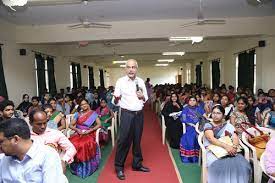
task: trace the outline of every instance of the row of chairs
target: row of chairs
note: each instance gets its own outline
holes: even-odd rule
[[[248,141],[248,137],[246,133],[242,133],[242,138],[240,141],[240,145],[244,150],[244,156],[246,160],[253,163],[254,181],[254,183],[261,183],[262,175],[262,173],[266,171],[265,170],[263,164],[263,158],[260,160],[257,159],[256,151],[255,147],[251,145]],[[206,156],[206,150],[203,144],[203,141],[204,133],[199,131],[198,127],[198,123],[196,126],[196,130],[198,134],[198,142],[200,146],[200,150],[199,163],[202,166],[201,177],[202,182],[205,183],[207,182],[207,177]],[[161,115],[161,122],[162,138],[162,142],[164,146],[166,141],[165,135],[166,137],[166,131],[165,120],[163,115]],[[265,133],[269,133],[271,137],[275,137],[275,132],[273,129],[262,127],[257,127]],[[260,135],[258,134],[260,133],[253,128],[249,128],[247,131],[252,134]],[[185,131],[185,124],[183,124],[183,131]],[[275,178],[269,177],[273,180],[275,180]]]

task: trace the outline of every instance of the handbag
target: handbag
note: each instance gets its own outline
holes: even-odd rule
[[[242,125],[240,125],[240,126],[245,133],[248,134],[248,141],[251,145],[255,147],[256,151],[257,158],[260,159],[261,155],[262,155],[266,148],[266,145],[270,138],[270,134],[267,134],[265,133],[261,130],[255,126],[250,124],[250,123],[243,122],[240,124],[245,124],[257,130],[260,134],[261,135],[254,135],[250,134],[247,130],[242,127]]]

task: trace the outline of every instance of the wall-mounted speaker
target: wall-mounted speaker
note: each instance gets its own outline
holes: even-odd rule
[[[265,47],[266,45],[266,44],[265,40],[261,40],[258,42],[258,46],[261,47]]]
[[[26,49],[21,49],[19,50],[20,56],[25,56],[26,54]]]

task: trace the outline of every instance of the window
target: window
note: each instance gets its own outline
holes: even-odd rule
[[[243,88],[248,88],[253,92],[255,93],[256,91],[256,52],[253,48],[253,50],[249,50],[242,52],[237,55],[235,59],[236,63],[236,88],[240,86],[245,87]]]
[[[219,87],[220,83],[220,59],[215,59],[211,61],[210,66],[210,86],[212,89],[217,88]]]
[[[81,75],[80,64],[75,63],[71,63],[70,68],[70,84],[71,88],[76,88],[74,89],[80,88],[82,84]]]
[[[48,64],[46,59],[43,59],[42,62],[44,61],[44,69],[41,69],[41,71],[45,73],[45,82],[44,80],[46,88],[48,91],[49,89],[49,82],[48,77],[49,79],[48,72]],[[42,94],[40,90],[39,91],[39,87],[38,70],[37,60],[35,57],[35,70],[36,82],[36,86],[37,96],[40,96]]]
[[[189,84],[191,83],[191,64],[187,64],[186,67],[187,68],[186,71],[186,83]]]

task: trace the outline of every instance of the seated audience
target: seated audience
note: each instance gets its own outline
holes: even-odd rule
[[[248,127],[250,126],[244,123],[250,123],[248,118],[246,114],[246,109],[248,105],[248,103],[247,98],[243,97],[239,97],[237,100],[237,108],[236,106],[235,110],[231,116],[230,119],[231,124],[236,128],[236,131],[239,137],[240,138],[241,138],[243,130],[243,128],[246,129],[250,128]]]
[[[175,119],[169,115],[174,112],[178,112],[182,110],[182,108],[177,95],[176,93],[172,93],[171,96],[170,100],[165,104],[163,109],[161,112],[163,115],[165,119],[166,133],[166,137],[169,143],[170,147],[177,149],[179,149],[180,141],[183,131],[182,130],[182,124],[179,118]]]
[[[41,110],[41,108],[39,104],[39,97],[35,96],[33,98],[32,96],[31,102],[32,100],[32,104],[29,108],[28,111],[28,115],[34,110]]]
[[[17,110],[19,110],[23,112],[23,116],[26,117],[28,115],[28,111],[29,107],[33,104],[29,102],[29,96],[28,94],[24,94],[22,98],[23,98],[23,100],[16,109]]]
[[[0,123],[0,135],[1,149],[5,155],[0,162],[0,182],[27,182],[25,183],[36,182],[51,183],[56,182],[60,183],[65,182],[65,177],[63,174],[59,156],[57,152],[53,148],[34,142],[30,139],[30,132],[29,127],[25,121],[21,119],[17,118],[11,118]]]
[[[248,106],[246,110],[247,112],[247,116],[250,123],[254,125],[258,124],[261,125],[262,121],[259,108],[257,106],[255,103],[256,101],[254,97],[252,96],[248,96]]]
[[[31,127],[32,125],[31,135],[31,139],[41,144],[48,145],[52,147],[58,151],[56,152],[60,152],[61,158],[61,162],[63,169],[64,173],[66,169],[66,163],[69,164],[73,162],[76,151],[75,147],[73,145],[65,135],[59,131],[54,129],[47,128],[48,119],[47,118],[47,114],[43,111],[32,111],[29,117]]]
[[[56,97],[57,104],[56,105],[56,111],[60,111],[61,112],[65,115],[71,114],[70,113],[70,109],[71,111],[70,105],[65,102],[63,95],[59,94],[57,94]]]
[[[198,124],[205,113],[203,109],[197,106],[197,101],[196,97],[190,95],[188,105],[182,109],[182,113],[181,114],[180,119],[182,123],[185,123],[186,127],[186,132],[183,132],[180,143],[180,153],[181,159],[183,163],[194,163],[198,162],[199,151],[200,149],[197,139],[197,133],[195,129],[195,126],[197,122]]]
[[[97,129],[101,127],[100,120],[96,112],[91,110],[88,102],[86,99],[82,99],[80,102],[81,111],[76,113],[75,114],[73,119],[69,127],[76,132],[70,137],[70,141],[72,142],[75,147],[77,151],[74,162],[70,165],[72,173],[82,178],[84,178],[90,175],[97,170],[100,162],[100,150],[95,138],[95,133]]]
[[[230,119],[230,117],[232,114],[234,110],[234,108],[233,103],[232,105],[229,101],[229,97],[227,95],[223,95],[221,98],[221,105],[225,110],[225,119],[226,121]]]
[[[12,118],[13,117],[15,112],[14,109],[14,103],[12,101],[8,100],[5,100],[1,102],[0,105],[0,121]]]
[[[99,107],[100,103],[99,96],[98,92],[94,92],[94,99],[92,104],[91,105],[92,110],[95,110]]]
[[[274,137],[267,143],[265,152],[264,163],[266,171],[267,174],[272,176],[275,177],[275,137]]]
[[[208,150],[207,152],[208,182],[211,183],[248,183],[251,171],[251,168],[249,163],[242,155],[237,153],[237,151],[239,144],[239,139],[235,132],[234,126],[224,121],[224,116],[225,112],[224,108],[220,105],[215,105],[212,110],[212,117],[213,121],[205,124],[204,131],[205,135],[204,140],[204,144],[206,147],[212,144],[223,148],[227,151],[229,155],[223,158],[218,159],[212,152]],[[231,146],[218,140],[220,138],[225,136],[229,136],[233,142],[233,146]]]
[[[273,102],[271,111],[267,113],[266,117],[265,117],[263,126],[266,127],[268,127],[275,128],[275,102],[274,104]]]
[[[45,111],[47,115],[48,121],[48,127],[52,129],[57,129],[61,131],[62,130],[66,128],[66,123],[64,115],[60,112],[55,110],[54,112],[53,106],[56,106],[55,100],[54,99],[50,99],[50,104],[46,104],[42,107],[43,111]]]

